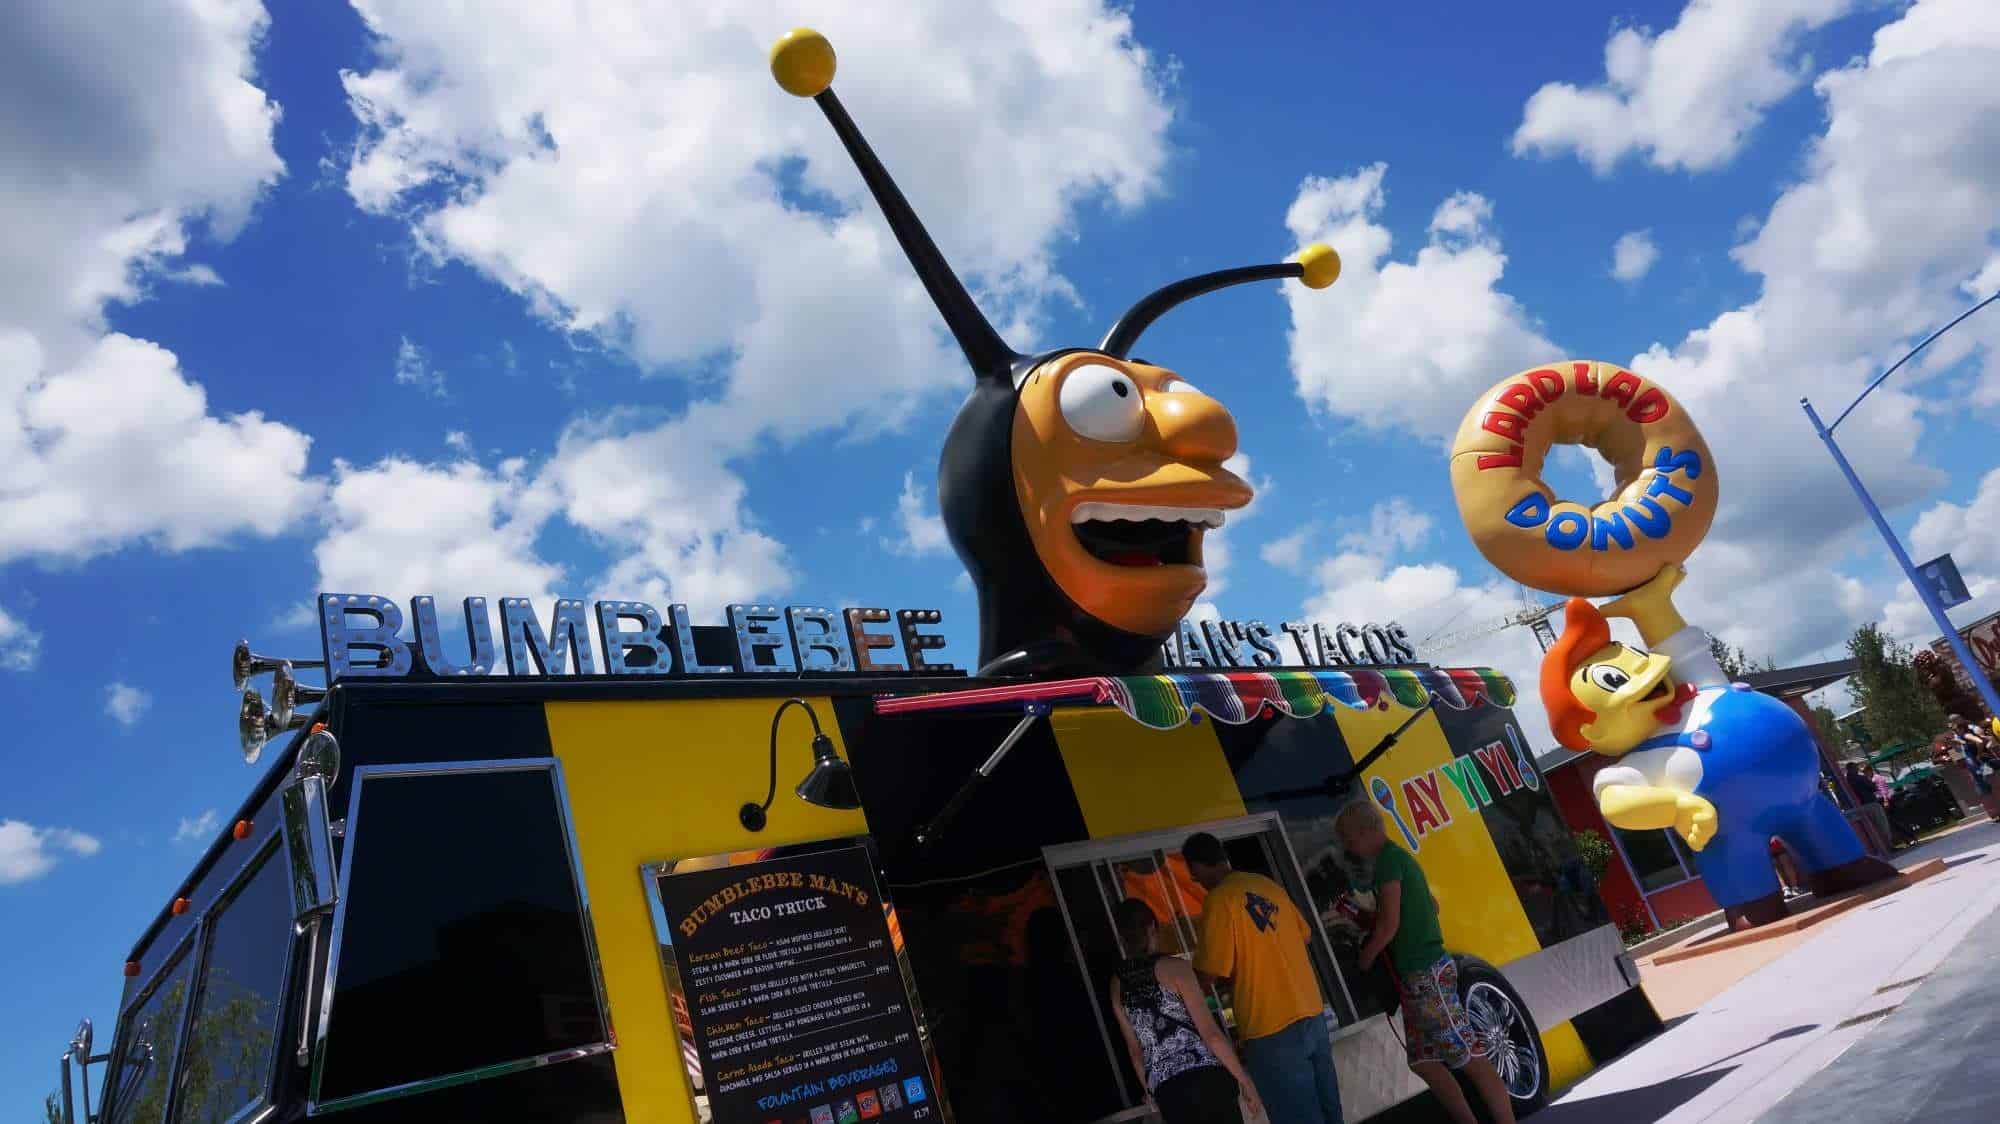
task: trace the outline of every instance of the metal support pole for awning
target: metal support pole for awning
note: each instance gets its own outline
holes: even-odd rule
[[[954,818],[976,789],[991,774],[1038,719],[1046,716],[1050,709],[1046,703],[1031,702],[1024,705],[1024,714],[993,752],[957,790],[933,819],[918,829],[914,839],[920,848],[929,845],[948,822]]]
[[[1328,776],[1319,785],[1279,790],[1247,797],[1245,802],[1255,802],[1337,795],[1350,786],[1397,743],[1402,735],[1424,715],[1431,712],[1441,696],[1433,692],[1423,706],[1414,709],[1408,718],[1392,731],[1387,734],[1345,772]]]

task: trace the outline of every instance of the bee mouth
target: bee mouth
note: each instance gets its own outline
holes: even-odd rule
[[[1089,502],[1078,505],[1071,514],[1072,528],[1080,544],[1093,557],[1108,564],[1131,567],[1199,564],[1199,544],[1201,532],[1223,526],[1224,516],[1222,510]]]
[[[1643,696],[1641,701],[1651,701],[1667,697],[1670,693],[1667,681],[1663,678],[1650,692]]]

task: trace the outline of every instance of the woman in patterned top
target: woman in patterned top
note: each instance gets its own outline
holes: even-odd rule
[[[1111,1002],[1136,1071],[1140,1074],[1150,1103],[1166,1124],[1242,1124],[1244,1118],[1239,1096],[1253,1118],[1262,1118],[1263,1108],[1232,1047],[1210,1013],[1192,968],[1185,960],[1157,953],[1157,916],[1143,900],[1126,898],[1117,904],[1115,918],[1122,947],[1132,953],[1111,982]]]

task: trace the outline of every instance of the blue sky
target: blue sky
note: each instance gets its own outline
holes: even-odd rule
[[[934,458],[967,379],[817,111],[770,88],[762,47],[794,22],[817,22],[841,51],[839,90],[942,244],[1018,347],[1088,343],[1145,290],[1193,271],[1274,259],[1317,237],[1343,251],[1348,273],[1324,293],[1248,287],[1182,307],[1149,333],[1143,349],[1231,407],[1259,498],[1223,532],[1208,611],[1234,617],[1403,620],[1419,640],[1496,619],[1523,599],[1472,551],[1451,508],[1441,444],[1475,394],[1511,371],[1570,355],[1629,363],[1677,391],[1704,427],[1724,472],[1723,516],[1690,566],[1689,614],[1756,655],[1805,660],[1874,619],[1917,641],[1933,635],[1796,410],[1800,394],[1834,410],[1909,343],[2000,283],[2000,94],[2000,16],[1979,0],[1578,5],[1525,17],[1493,5],[1268,4],[1242,17],[1179,1],[1125,11],[1065,0],[1003,18],[975,2],[852,16],[837,6],[732,5],[695,27],[670,3],[463,16],[427,2],[138,4],[128,17],[87,19],[60,0],[30,0],[26,36],[0,46],[0,453],[0,706],[11,720],[0,809],[0,956],[11,1015],[0,1050],[0,1090],[29,1112],[77,1015],[113,1018],[123,953],[253,778],[236,757],[223,653],[241,635],[265,651],[304,656],[317,642],[298,612],[314,591],[687,600],[713,620],[727,600],[941,607],[957,662],[974,659],[973,605],[934,519]],[[1973,322],[1857,414],[1842,437],[1920,557],[1951,549],[1980,596],[1961,621],[2000,605],[1996,315]],[[1535,648],[1517,629],[1435,655],[1531,674]],[[1580,458],[1556,474],[1566,489],[1593,486]]]

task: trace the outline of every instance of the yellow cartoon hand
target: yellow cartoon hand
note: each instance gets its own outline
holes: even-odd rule
[[[1647,645],[1655,645],[1686,625],[1673,604],[1672,594],[1686,578],[1686,571],[1679,563],[1669,563],[1645,584],[1602,606],[1600,610],[1606,617],[1624,617],[1635,621]]]
[[[1677,814],[1674,828],[1690,848],[1697,852],[1701,851],[1714,836],[1718,826],[1716,809],[1709,801],[1692,794],[1682,794],[1676,801]]]

